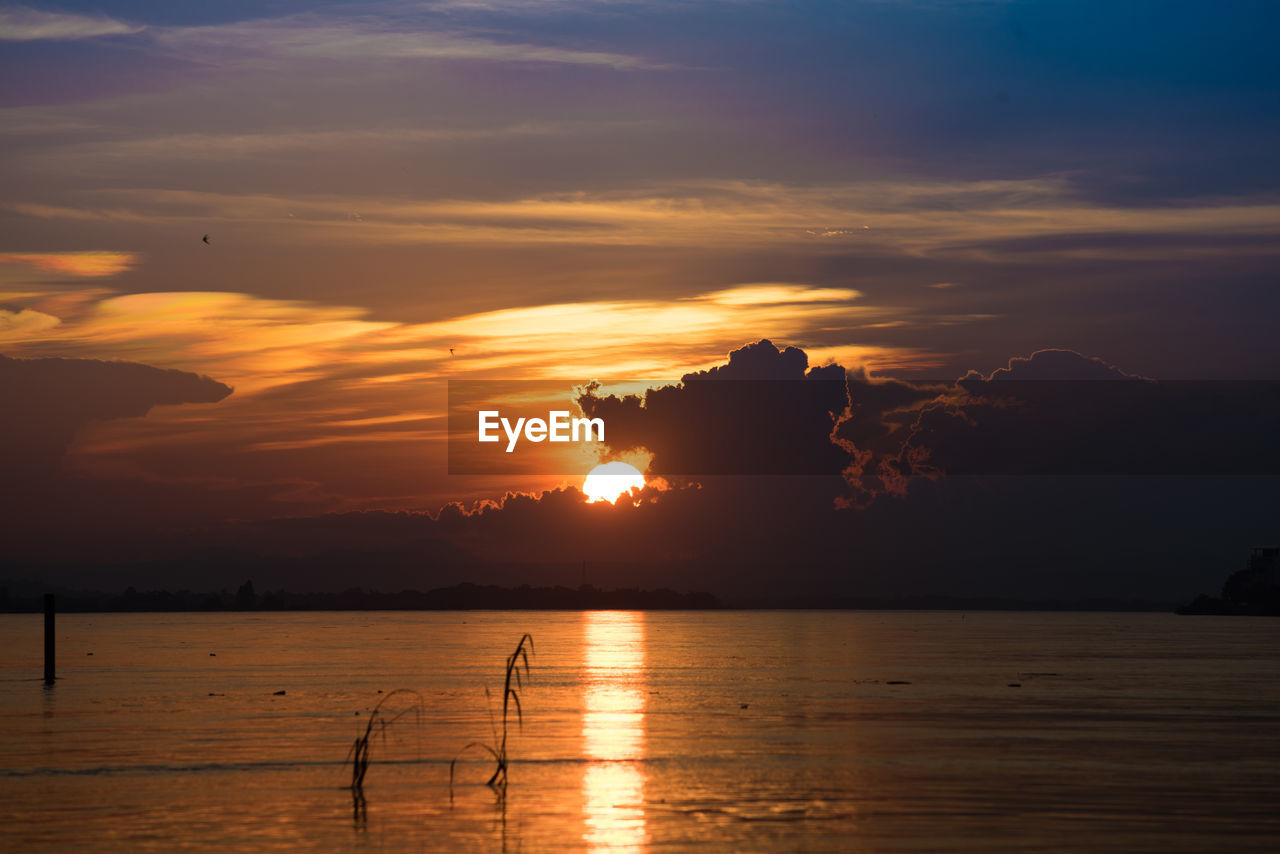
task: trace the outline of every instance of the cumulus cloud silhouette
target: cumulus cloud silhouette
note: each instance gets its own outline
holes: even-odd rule
[[[648,390],[643,396],[597,396],[595,388],[589,388],[577,400],[586,415],[606,420],[609,447],[617,453],[644,448],[652,454],[649,473],[662,476],[802,474],[807,475],[838,475],[847,462],[847,453],[832,441],[831,432],[849,404],[844,369],[838,365],[810,368],[805,352],[792,346],[780,350],[767,338],[730,353],[728,364],[683,376],[680,385]]]
[[[971,371],[960,381],[962,385],[986,382],[1025,381],[1059,381],[1063,382],[1109,380],[1135,380],[1143,378],[1126,372],[1095,357],[1090,357],[1073,350],[1049,348],[1036,351],[1027,357],[1013,357],[1005,367],[996,370],[984,378],[979,372]]]
[[[1280,455],[1272,438],[1280,432],[1280,382],[1160,381],[1136,376],[1097,359],[1069,350],[1040,350],[1025,358],[1016,358],[987,377],[972,371],[946,391],[919,407],[896,454],[882,466],[903,475],[1247,475],[1280,473]]]
[[[6,402],[0,413],[0,456],[10,483],[57,475],[62,457],[78,430],[91,421],[144,416],[155,405],[221,402],[233,389],[210,378],[178,370],[167,370],[135,363],[59,358],[36,359],[14,359],[0,355],[0,398]]]
[[[618,453],[643,447],[653,454],[649,473],[666,477],[713,475],[843,475],[852,492],[842,503],[859,507],[883,494],[903,496],[915,478],[954,475],[1239,475],[1280,473],[1280,451],[1270,437],[1280,434],[1280,384],[1257,382],[1184,382],[1150,380],[1074,350],[1046,349],[1013,359],[987,376],[973,371],[952,382],[878,379],[834,365],[810,368],[803,349],[779,348],[766,339],[732,351],[726,364],[683,377],[679,385],[653,389],[640,396],[599,396],[592,387],[578,401],[587,415],[606,419],[610,449]]]

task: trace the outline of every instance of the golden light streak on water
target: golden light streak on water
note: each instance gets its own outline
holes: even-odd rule
[[[584,694],[583,735],[584,754],[590,761],[585,768],[582,779],[584,838],[589,851],[645,851],[648,842],[644,808],[645,773],[642,762],[645,755],[645,647],[644,614],[631,612],[584,612],[583,675]]]

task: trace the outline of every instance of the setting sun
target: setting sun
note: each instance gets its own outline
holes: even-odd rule
[[[615,502],[618,497],[636,488],[644,488],[645,479],[639,470],[630,464],[618,461],[598,465],[587,475],[583,485],[583,491],[589,503],[601,501]]]

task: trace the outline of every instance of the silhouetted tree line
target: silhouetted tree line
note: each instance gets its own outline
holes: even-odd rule
[[[1016,598],[922,595],[894,598],[828,597],[739,598],[726,603],[708,592],[681,593],[669,589],[643,590],[634,588],[603,590],[589,584],[576,588],[519,586],[514,588],[466,583],[427,591],[407,590],[391,593],[353,587],[340,592],[295,593],[279,589],[258,594],[250,580],[234,591],[202,592],[184,591],[139,591],[131,587],[119,595],[58,590],[58,609],[65,612],[273,611],[372,610],[701,610],[727,607],[756,610],[941,610],[978,611],[1168,611],[1169,605],[1133,599],[1092,598],[1073,600],[1032,600]],[[0,612],[41,612],[43,598],[30,583],[23,583],[24,595],[11,596],[7,587],[0,587]]]
[[[812,596],[776,599],[748,599],[731,603],[732,607],[755,610],[888,610],[965,611],[1112,612],[1169,611],[1171,605],[1138,599],[1092,597],[1077,599],[1032,599],[1001,597],[963,597],[927,594],[891,598],[877,597],[822,597]]]
[[[279,611],[364,610],[697,610],[721,608],[719,599],[707,592],[682,593],[668,589],[649,590],[631,589],[601,590],[587,584],[579,588],[522,586],[507,588],[466,583],[427,591],[407,590],[391,593],[353,587],[338,593],[319,592],[301,593],[278,590],[258,594],[249,580],[232,593],[227,588],[217,592],[169,591],[138,591],[132,586],[120,594],[76,591],[58,592],[58,610],[68,612]],[[41,595],[11,596],[8,587],[0,588],[0,613],[40,612],[43,607]]]
[[[1255,549],[1245,568],[1232,574],[1223,584],[1220,597],[1212,597],[1201,593],[1193,602],[1178,609],[1179,614],[1190,615],[1280,616],[1280,547]]]

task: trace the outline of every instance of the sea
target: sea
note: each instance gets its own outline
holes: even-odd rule
[[[58,681],[42,684],[42,615],[0,615],[0,850],[46,851],[902,852],[1280,851],[1280,619],[1139,613],[763,611],[628,612],[393,612],[66,614],[57,617]],[[528,660],[506,694],[508,658],[527,633]],[[367,735],[363,784],[353,788],[352,749]],[[489,786],[496,754],[506,757],[506,786]]]

